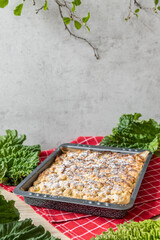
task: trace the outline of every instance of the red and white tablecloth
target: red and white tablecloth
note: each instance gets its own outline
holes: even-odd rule
[[[101,233],[111,227],[115,229],[117,224],[122,223],[129,220],[140,221],[147,219],[160,214],[160,157],[153,156],[151,160],[146,173],[137,197],[134,207],[130,210],[128,212],[127,216],[123,219],[113,219],[87,215],[62,211],[51,209],[42,208],[31,206],[37,213],[41,215],[55,227],[60,231],[71,239],[78,240],[89,240],[91,237]],[[103,137],[80,137],[71,143],[87,144],[92,145],[99,145],[99,144]],[[40,163],[55,150],[53,149],[45,151],[42,151],[40,155]],[[5,186],[1,183],[0,186],[8,191],[12,192],[15,187]],[[22,200],[24,198],[20,197]]]

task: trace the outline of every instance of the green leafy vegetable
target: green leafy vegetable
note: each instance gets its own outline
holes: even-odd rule
[[[8,0],[0,0],[0,8],[3,8],[7,6],[8,4]]]
[[[112,129],[112,134],[103,138],[100,144],[100,145],[104,146],[133,148],[137,148],[151,151],[152,152],[159,151],[160,149],[160,126],[155,120],[151,119],[147,121],[138,119],[142,116],[139,112],[134,114],[125,114],[120,117],[119,122],[117,127]]]
[[[18,134],[16,130],[6,130],[6,135],[0,137],[0,182],[10,185],[16,185],[23,180],[24,177],[31,173],[38,164],[39,160],[39,154],[41,150],[40,145],[28,146],[22,145],[23,141],[26,139],[26,135],[21,135],[18,139]]]
[[[3,240],[61,240],[59,239],[54,237],[47,231],[46,233],[43,227],[41,225],[37,227],[33,224],[31,219],[26,219],[22,221],[18,221],[20,216],[19,212],[17,208],[15,208],[14,203],[16,203],[12,200],[8,201],[6,201],[4,197],[0,194],[0,239]]]
[[[91,240],[156,240],[160,239],[160,220],[155,221],[153,220],[146,220],[144,221],[138,222],[130,221],[130,223],[125,223],[117,225],[118,228],[119,229],[114,232],[112,228],[108,229],[108,232],[103,232],[103,234],[98,236],[95,237],[97,238],[91,238]]]
[[[0,194],[0,224],[5,223],[6,223],[14,221],[19,220],[19,213],[18,209],[14,207],[15,202],[13,200],[7,201],[5,199],[3,196],[3,195]]]
[[[24,3],[20,4],[14,9],[14,15],[19,16],[21,16],[21,13],[23,8],[23,4]]]
[[[33,224],[31,219],[26,219],[22,221],[16,221],[8,223],[0,224],[0,239],[3,240],[22,240],[20,239],[27,240],[59,240],[51,235],[49,231],[44,232],[46,231],[45,230],[40,224],[38,227]]]
[[[26,135],[21,135],[19,139],[18,136],[18,134],[16,130],[6,130],[6,135],[4,136],[0,136],[0,149],[3,148],[7,148],[8,146],[12,146],[16,145],[21,144],[26,140]]]

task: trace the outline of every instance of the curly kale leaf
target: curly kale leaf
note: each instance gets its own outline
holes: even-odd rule
[[[18,137],[18,133],[17,130],[8,130],[10,129],[6,130],[6,135],[4,136],[0,136],[0,149],[2,148],[6,148],[10,146],[19,145],[19,144],[21,145],[26,139],[26,135],[21,135],[19,139]]]
[[[91,238],[91,240],[143,240],[156,239],[156,240],[160,239],[160,220],[156,221],[152,220],[147,220],[139,222],[130,221],[130,223],[125,223],[117,225],[118,230],[117,230],[114,232],[112,228],[108,229],[108,232],[103,232],[103,234],[102,235],[98,235],[94,238]]]
[[[6,132],[6,136],[1,136],[0,139],[0,182],[10,185],[16,185],[20,182],[35,169],[38,164],[39,160],[39,156],[41,149],[40,145],[28,146],[22,145],[27,136],[21,134],[20,138],[18,138],[18,134],[16,130],[7,130]]]
[[[117,147],[130,148],[137,148],[147,150],[154,152],[160,150],[160,126],[154,119],[150,119],[147,121],[138,119],[142,116],[139,112],[134,114],[125,114],[120,117],[119,122],[116,128],[113,128],[112,133],[112,134],[103,138],[100,144],[100,145],[105,146]]]

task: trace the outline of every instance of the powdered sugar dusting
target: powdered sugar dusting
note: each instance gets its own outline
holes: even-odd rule
[[[29,191],[55,195],[76,198],[86,199],[96,201],[117,203],[124,204],[128,203],[132,192],[138,177],[141,169],[143,165],[143,159],[139,157],[133,155],[109,152],[96,152],[89,150],[79,150],[75,151],[68,151],[57,158],[50,168],[45,170],[39,177],[34,186],[29,189]]]

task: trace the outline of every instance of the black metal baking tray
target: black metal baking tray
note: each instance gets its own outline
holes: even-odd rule
[[[61,145],[50,155],[29,175],[15,188],[13,192],[18,195],[24,196],[24,200],[27,204],[36,206],[56,209],[65,211],[74,212],[111,218],[124,218],[130,208],[132,208],[139,190],[140,186],[146,171],[150,160],[153,153],[149,152],[148,156],[144,164],[133,192],[131,196],[131,199],[129,203],[124,205],[100,202],[73,198],[57,196],[28,192],[29,187],[32,186],[34,181],[38,178],[39,174],[49,167],[54,161],[57,155],[59,155],[62,153],[62,149],[75,149],[99,151],[104,151],[119,152],[125,154],[133,154],[140,153],[146,150],[134,149],[118,148],[98,146],[75,144],[66,143]]]

